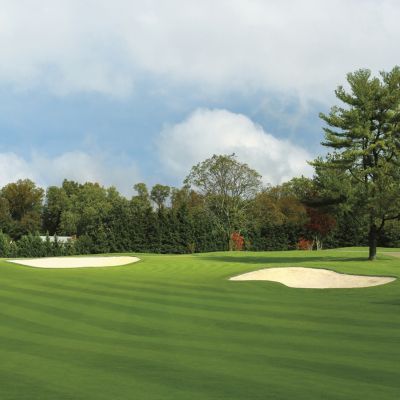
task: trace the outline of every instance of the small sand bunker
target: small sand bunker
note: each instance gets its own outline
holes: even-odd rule
[[[113,256],[111,257],[50,257],[30,259],[22,259],[6,260],[9,262],[37,268],[75,268],[98,267],[108,267],[126,265],[139,261],[140,259],[136,257],[126,256]]]
[[[313,288],[317,289],[338,288],[357,288],[375,286],[386,284],[395,280],[397,278],[389,277],[367,276],[344,274],[325,269],[320,269],[297,267],[289,267],[287,268],[268,268],[255,271],[230,278],[230,280],[238,281],[257,280],[263,280],[279,282],[289,287],[298,288]]]

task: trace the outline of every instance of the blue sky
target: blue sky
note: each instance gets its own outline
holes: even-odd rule
[[[41,185],[60,184],[64,177],[81,181],[96,180],[105,185],[115,185],[126,195],[132,195],[132,185],[140,180],[152,184],[159,182],[179,186],[192,165],[216,153],[233,153],[261,172],[265,182],[275,184],[302,174],[311,175],[312,171],[306,162],[325,151],[319,143],[322,139],[322,124],[318,117],[320,111],[327,111],[335,102],[333,92],[338,84],[344,84],[346,73],[362,67],[369,68],[374,72],[391,69],[397,62],[395,52],[400,32],[397,22],[400,6],[394,1],[291,1],[226,0],[214,1],[127,1],[33,0],[29,2],[2,0],[0,4],[0,120],[0,185],[25,177],[33,179]]]

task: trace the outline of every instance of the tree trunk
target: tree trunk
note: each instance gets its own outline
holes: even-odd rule
[[[322,249],[322,240],[317,236],[315,236],[314,240],[316,247],[316,249],[317,251]]]
[[[369,238],[369,260],[373,261],[374,260],[376,259],[377,247],[377,228],[374,222],[370,225]]]
[[[233,246],[234,248],[233,242],[231,236],[230,230],[227,234],[228,247],[228,251],[233,251]]]

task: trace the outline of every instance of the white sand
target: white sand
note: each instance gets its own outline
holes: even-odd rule
[[[230,280],[238,281],[259,280],[263,280],[279,282],[289,287],[298,288],[314,288],[318,289],[335,288],[358,288],[382,285],[396,280],[396,278],[390,277],[366,276],[344,274],[325,269],[320,269],[297,267],[290,267],[286,268],[267,268],[247,273],[230,278]]]
[[[22,259],[6,260],[9,262],[39,268],[72,268],[95,267],[106,267],[126,265],[139,261],[140,259],[136,257],[126,256],[113,256],[111,257],[51,257],[28,259]]]

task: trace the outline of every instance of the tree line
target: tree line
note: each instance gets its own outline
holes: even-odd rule
[[[129,199],[123,196],[113,187],[105,188],[96,183],[81,184],[65,179],[61,186],[50,186],[45,192],[29,180],[21,180],[7,185],[0,190],[1,216],[0,251],[2,256],[26,257],[118,252],[184,253],[219,251],[240,249],[251,250],[280,250],[331,247],[367,245],[368,220],[353,210],[335,206],[315,204],[321,197],[316,191],[319,184],[318,180],[301,177],[277,186],[262,187],[247,198],[229,203],[218,195],[202,192],[186,185],[180,188],[173,188],[163,185],[156,185],[149,190],[144,183],[135,184],[136,194]],[[380,238],[380,244],[390,246],[400,245],[400,226],[392,221]],[[239,163],[232,154],[212,157],[218,161]],[[57,241],[57,236],[70,236],[75,238],[65,245]],[[235,248],[234,233],[243,239],[243,246]],[[51,236],[56,235],[56,241],[41,240],[38,234]]]
[[[400,246],[400,68],[396,67],[391,71],[374,78],[369,70],[360,70],[347,75],[349,90],[339,87],[335,92],[342,105],[333,107],[329,113],[320,115],[325,124],[325,140],[322,144],[331,150],[328,154],[311,162],[315,169],[313,178],[296,178],[276,186],[263,186],[258,172],[242,162],[234,155],[215,155],[192,167],[181,188],[158,184],[149,189],[145,183],[137,183],[134,187],[136,194],[129,199],[123,196],[113,187],[105,188],[97,183],[64,180],[61,186],[49,186],[46,191],[27,179],[8,184],[0,190],[0,252],[2,256],[34,256],[121,252],[187,253],[229,250],[279,250],[370,245],[370,259],[375,259],[377,246]],[[64,244],[49,239],[53,235],[74,237],[71,242]],[[50,236],[45,240],[40,239],[39,234]]]

